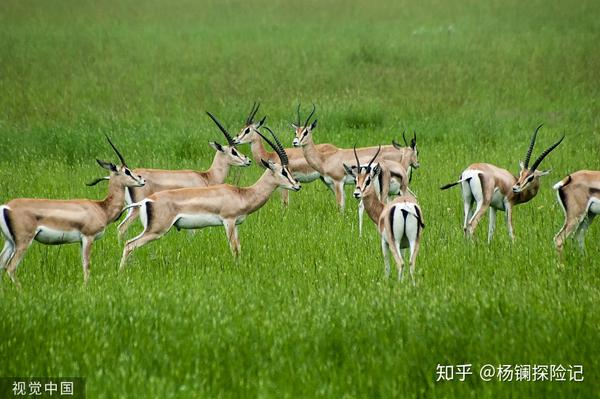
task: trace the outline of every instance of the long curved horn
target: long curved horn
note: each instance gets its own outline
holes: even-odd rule
[[[116,147],[112,142],[108,136],[108,135],[104,134],[107,139],[109,143],[119,158],[123,166],[126,166],[126,162],[124,158]]]
[[[535,131],[531,139],[524,161],[524,168],[527,168],[529,164],[530,159],[535,143],[538,131],[543,125],[544,124],[540,124],[535,130]]]
[[[379,145],[378,149],[375,155],[370,161],[368,164],[367,169],[368,170],[370,170],[371,165],[375,159],[376,159],[379,154],[381,149],[381,145]]]
[[[313,108],[306,121],[304,125],[304,127],[307,127],[310,120],[314,114],[316,110],[316,107],[313,103]]]
[[[302,104],[298,103],[297,110],[297,121],[296,125],[299,127],[301,123],[300,112],[301,105]]]
[[[255,114],[256,102],[254,102],[251,110],[246,119],[246,124],[248,125],[252,123],[253,118]]]
[[[353,148],[354,154],[356,160],[357,166],[357,175],[360,171],[360,163],[359,158],[356,151],[356,143]]]
[[[269,145],[277,154],[280,159],[282,166],[286,166],[288,161],[287,156],[287,155],[284,150],[281,149],[275,144],[261,133],[257,132]],[[272,137],[276,137],[271,130],[267,127],[264,127],[274,136]]]
[[[416,135],[416,130],[413,130],[413,139],[411,141],[411,146],[413,149],[416,145],[417,138]]]
[[[270,128],[266,127],[265,127],[270,133],[273,137],[277,146],[279,149],[280,158],[282,161],[283,165],[287,165],[289,164],[289,160],[284,148],[279,139]]]
[[[406,148],[407,147],[409,146],[405,136],[406,130],[404,130],[402,134],[403,140],[405,144]]]
[[[223,126],[216,117],[209,112],[207,110],[207,114],[214,122],[219,128],[222,132],[226,138],[228,143],[231,147],[235,145],[233,138],[229,133]]]
[[[533,164],[530,169],[530,172],[532,172],[536,170],[536,169],[546,156],[553,150],[562,142],[565,137],[564,133],[563,136],[555,143],[546,149],[536,160]]]

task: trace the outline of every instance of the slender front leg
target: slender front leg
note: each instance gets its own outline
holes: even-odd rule
[[[289,204],[289,190],[281,189],[281,195],[282,201],[285,207],[287,207]]]
[[[515,241],[514,228],[513,229],[512,210],[512,205],[509,201],[505,201],[506,217],[507,226],[509,235],[513,243]]]
[[[489,215],[489,219],[488,240],[488,244],[490,244],[492,240],[494,232],[496,220],[496,209],[492,207],[490,207]]]
[[[344,212],[345,206],[345,195],[344,186],[344,182],[343,180],[340,182],[336,182],[334,188],[335,190],[336,200],[340,210],[340,212]]]
[[[87,284],[89,277],[89,268],[91,248],[92,244],[94,240],[94,237],[84,236],[83,235],[81,243],[81,252],[83,268],[84,280],[84,284]]]
[[[359,237],[362,237],[363,216],[364,214],[364,203],[362,197],[359,202],[358,209],[359,229]]]
[[[230,249],[234,257],[237,260],[240,254],[241,249],[239,243],[237,231],[237,227],[234,219],[226,219],[223,223],[226,233],[230,245]]]

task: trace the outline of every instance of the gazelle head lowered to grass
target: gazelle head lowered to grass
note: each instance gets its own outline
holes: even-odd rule
[[[299,191],[301,187],[300,183],[294,178],[288,167],[288,157],[280,141],[274,133],[267,127],[265,127],[273,137],[275,144],[261,133],[257,132],[276,152],[282,164],[278,164],[271,161],[261,160],[264,167],[270,171],[277,184],[282,188],[295,191]]]
[[[293,147],[301,147],[307,144],[309,138],[312,131],[316,128],[317,124],[317,118],[309,125],[310,120],[314,114],[317,109],[313,103],[313,108],[311,112],[303,125],[301,124],[300,113],[300,104],[298,104],[297,111],[297,121],[291,124],[295,131],[295,137],[293,141]]]
[[[529,162],[535,143],[538,131],[544,125],[539,125],[536,129],[533,135],[527,152],[524,161],[520,163],[520,171],[516,183],[513,185],[512,190],[516,195],[530,188],[535,188],[539,187],[539,178],[550,173],[551,170],[538,171],[537,168],[546,156],[562,142],[565,136],[564,135],[556,142],[545,150],[541,154],[529,168]]]
[[[259,133],[259,128],[264,125],[266,119],[265,115],[260,121],[253,121],[260,106],[260,103],[254,103],[250,113],[247,117],[244,125],[238,134],[233,140],[233,143],[236,145],[250,143],[257,137],[255,135]]]
[[[114,163],[97,159],[97,163],[102,167],[110,171],[110,175],[105,177],[98,178],[91,182],[86,184],[89,186],[95,185],[101,181],[108,180],[124,187],[141,187],[145,185],[145,180],[139,175],[134,174],[130,168],[127,165],[124,158],[112,142],[108,136],[106,136],[109,143],[117,155],[122,164],[118,168]]]
[[[218,127],[221,131],[225,137],[228,143],[227,145],[222,145],[215,141],[208,142],[212,148],[218,152],[223,153],[226,157],[228,164],[232,166],[240,166],[245,167],[251,165],[251,159],[237,150],[236,147],[236,141],[231,135],[223,126],[217,118],[209,112],[207,112],[208,115]]]
[[[373,161],[376,159],[380,152],[382,146],[379,146],[377,151],[373,157],[366,166],[361,166],[356,150],[354,145],[354,153],[356,161],[356,167],[354,168],[345,164],[343,166],[347,174],[354,177],[355,181],[355,189],[352,195],[357,199],[361,199],[376,191],[375,183],[381,171],[381,167],[377,164],[373,165]]]
[[[402,135],[405,145],[406,146],[402,146],[394,140],[392,140],[393,147],[400,151],[403,151],[403,160],[406,160],[408,167],[415,169],[419,168],[420,164],[418,158],[418,153],[416,133],[417,132],[413,131],[413,137],[410,142],[410,144],[406,141],[405,130]]]

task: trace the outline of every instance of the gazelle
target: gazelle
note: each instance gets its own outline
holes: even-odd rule
[[[260,127],[263,126],[266,117],[256,122],[254,118],[261,104],[255,103],[242,128],[239,133],[233,140],[236,145],[250,143],[252,155],[257,164],[262,165],[261,160],[276,162],[278,156],[276,152],[270,152],[265,149],[259,131]],[[297,148],[286,148],[285,150],[289,159],[289,163],[288,167],[290,171],[297,180],[302,183],[308,183],[316,180],[321,176],[307,162],[301,149]],[[317,150],[325,152],[338,148],[330,144],[318,144]],[[289,190],[282,190],[281,194],[284,204],[288,206],[289,200]]]
[[[310,166],[319,172],[325,182],[335,194],[337,203],[341,211],[344,211],[345,201],[344,185],[353,183],[353,179],[347,176],[343,166],[344,162],[350,165],[354,157],[352,149],[342,149],[336,148],[329,151],[319,151],[313,141],[312,132],[317,127],[317,119],[309,123],[316,110],[313,104],[313,109],[303,125],[301,125],[298,106],[298,122],[292,125],[295,130],[295,137],[292,144],[296,147],[301,147],[306,160]],[[419,168],[419,163],[417,158],[418,154],[416,143],[416,132],[410,147],[401,147],[395,142],[391,145],[381,146],[380,159],[395,161],[404,166],[407,171],[411,168]],[[369,153],[375,150],[375,147],[365,147],[357,149],[358,157],[363,161],[370,158]]]
[[[198,229],[209,226],[223,225],[234,257],[238,256],[241,250],[238,238],[237,225],[242,223],[248,215],[260,209],[267,201],[275,189],[279,187],[290,190],[299,191],[301,186],[288,169],[288,158],[278,138],[267,128],[274,138],[276,145],[263,136],[265,140],[277,153],[281,164],[277,164],[270,160],[261,160],[266,170],[256,183],[249,187],[240,187],[224,184],[200,188],[185,188],[158,192],[141,201],[127,206],[140,208],[140,216],[144,229],[142,233],[126,243],[120,265],[120,271],[124,270],[126,261],[131,252],[144,245],[161,237],[174,226],[178,229]]]
[[[496,211],[505,211],[509,236],[514,242],[515,238],[512,219],[512,208],[516,205],[528,202],[537,195],[540,185],[540,177],[549,174],[551,170],[538,171],[537,169],[545,157],[563,141],[564,134],[560,139],[545,150],[541,154],[529,168],[529,162],[536,140],[538,132],[543,125],[539,125],[535,130],[523,162],[520,165],[520,171],[518,177],[513,175],[507,170],[488,163],[474,163],[464,170],[457,181],[441,187],[442,191],[461,183],[464,206],[464,220],[463,229],[466,236],[471,237],[485,212],[489,207],[490,213],[488,243],[492,240],[495,227]],[[477,204],[474,214],[472,210],[473,201]]]
[[[585,249],[584,243],[585,233],[596,215],[600,214],[600,171],[581,170],[569,175],[554,185],[553,187],[557,192],[558,201],[562,208],[565,214],[565,221],[563,226],[555,236],[554,240],[559,256],[562,256],[562,252],[565,239],[573,232],[582,250]]]
[[[228,145],[222,145],[214,141],[208,143],[216,152],[211,166],[207,171],[150,169],[142,168],[134,169],[133,172],[144,177],[146,181],[146,186],[127,189],[126,202],[128,204],[140,201],[156,192],[171,189],[190,187],[204,187],[217,184],[223,184],[231,166],[247,167],[251,164],[251,160],[235,148],[234,140],[231,135],[223,126],[215,116],[208,112],[206,112],[219,128],[227,140]],[[138,207],[133,207],[128,209],[127,217],[118,225],[118,235],[120,239],[124,236],[127,230],[134,221],[138,214]]]
[[[384,260],[386,275],[390,276],[390,268],[389,253],[391,249],[397,267],[399,280],[401,280],[405,261],[401,249],[410,248],[410,256],[409,260],[411,279],[415,286],[414,269],[422,232],[425,226],[421,210],[414,196],[409,193],[403,194],[388,204],[379,199],[376,191],[375,184],[382,172],[382,165],[373,163],[379,153],[379,149],[365,167],[360,162],[358,154],[354,151],[356,164],[354,168],[344,164],[344,169],[355,182],[354,197],[363,201],[368,215],[376,225],[381,238],[381,244]]]
[[[144,179],[131,171],[120,153],[107,136],[109,143],[122,163],[119,167],[112,163],[100,160],[96,160],[100,166],[110,171],[110,175],[96,180],[88,185],[93,185],[103,180],[109,180],[108,196],[102,201],[84,199],[72,200],[28,199],[22,198],[12,200],[0,207],[0,230],[6,241],[0,257],[0,268],[5,268],[12,281],[18,286],[19,285],[15,272],[26,251],[33,240],[50,245],[80,242],[85,283],[89,278],[89,263],[92,243],[103,235],[105,228],[120,216],[125,196],[125,187],[140,187],[145,184]]]

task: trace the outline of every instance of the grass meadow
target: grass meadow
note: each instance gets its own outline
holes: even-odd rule
[[[600,260],[600,222],[590,228],[585,255],[569,240],[563,266],[556,261],[552,239],[564,221],[552,185],[568,173],[581,169],[599,169],[600,131],[600,3],[593,1],[318,1],[54,1],[0,1],[0,204],[18,197],[101,199],[107,186],[86,187],[84,183],[103,174],[94,158],[116,159],[102,134],[110,134],[132,167],[207,169],[214,154],[207,141],[224,139],[203,111],[211,110],[236,134],[255,100],[271,126],[290,147],[295,106],[317,104],[316,142],[348,147],[388,143],[405,129],[417,131],[421,168],[414,173],[411,187],[417,194],[427,223],[417,264],[417,285],[385,278],[378,234],[367,218],[363,239],[358,239],[357,206],[347,186],[347,210],[340,216],[332,194],[319,182],[304,185],[302,192],[292,193],[288,210],[282,206],[278,193],[240,227],[242,261],[234,263],[222,228],[203,229],[194,235],[175,231],[134,253],[123,276],[116,273],[122,249],[113,224],[92,249],[91,282],[84,287],[78,245],[57,246],[32,245],[16,273],[24,287],[18,291],[4,274],[0,292],[0,376],[85,376],[89,398],[304,397],[343,398],[376,397],[504,397],[587,398],[600,396]],[[543,180],[538,197],[514,210],[516,242],[511,244],[501,212],[492,245],[486,245],[487,216],[470,244],[462,236],[462,204],[459,188],[441,192],[439,186],[454,180],[469,163],[490,162],[516,172],[534,129],[543,122],[534,157],[565,132],[566,141],[541,164],[554,172]],[[483,382],[476,373],[485,364],[582,364],[584,382]],[[474,373],[464,381],[436,382],[436,365],[472,364]],[[263,172],[254,164],[250,169],[232,171],[228,181],[250,186]]]

